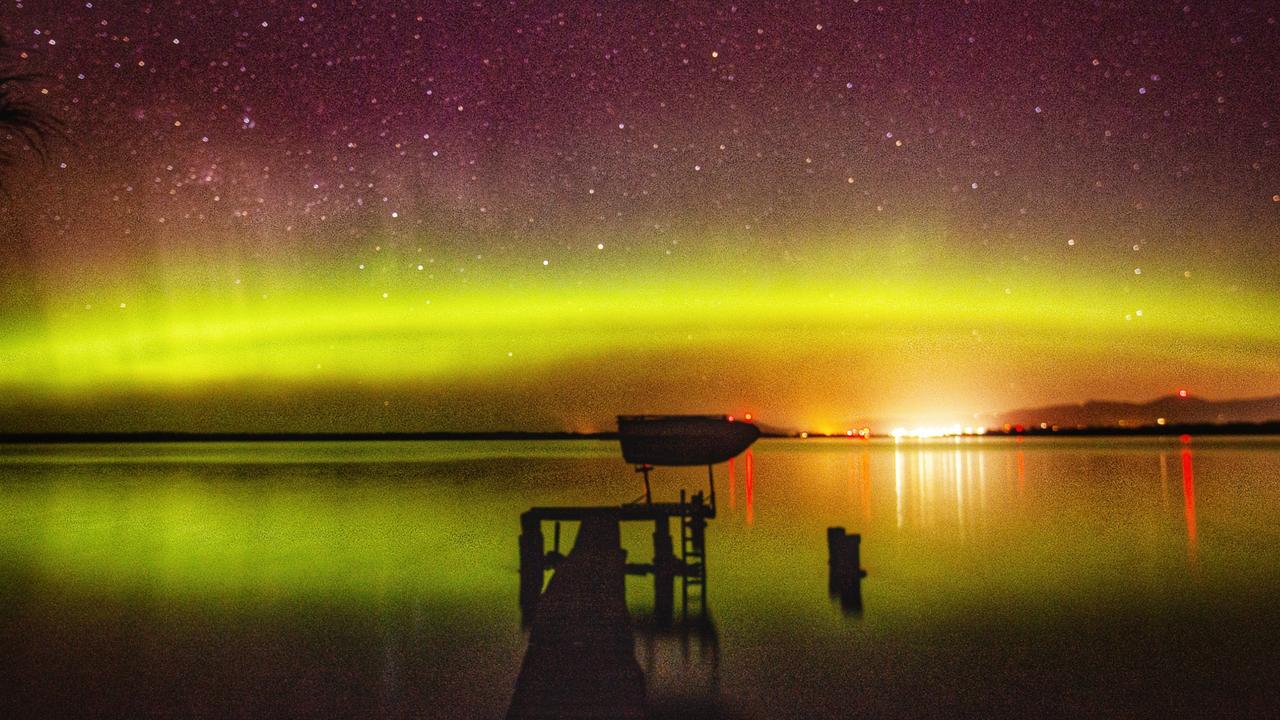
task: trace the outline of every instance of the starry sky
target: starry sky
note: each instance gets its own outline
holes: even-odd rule
[[[960,421],[993,409],[1099,398],[1145,400],[1184,387],[1210,399],[1280,393],[1280,10],[1277,2],[509,2],[5,1],[0,12],[8,71],[39,74],[24,94],[67,126],[44,164],[19,148],[0,206],[0,428],[8,430],[338,430],[609,429],[616,412],[752,412],[767,424],[833,431],[866,423]]]

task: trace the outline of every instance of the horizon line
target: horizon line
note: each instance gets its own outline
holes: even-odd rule
[[[252,432],[240,431],[218,432],[156,431],[48,432],[0,432],[0,444],[55,444],[205,442],[368,441],[600,440],[618,440],[617,431],[594,432],[495,430],[491,431],[353,432]],[[1280,435],[1280,419],[1258,422],[1192,423],[1122,427],[1110,426],[1087,426],[1050,428],[1026,427],[1021,430],[997,428],[987,429],[984,435],[971,435],[967,437],[1082,436],[1177,436],[1197,434],[1206,435]],[[785,432],[763,432],[760,437],[769,439],[846,440],[852,439],[893,438],[891,433],[872,433],[868,436],[799,431]]]

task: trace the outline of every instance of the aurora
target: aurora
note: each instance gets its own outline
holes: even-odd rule
[[[617,412],[747,410],[780,427],[837,428],[886,421],[955,423],[998,408],[1099,398],[1142,400],[1185,386],[1212,398],[1280,392],[1275,193],[1274,124],[1252,91],[1275,59],[1249,40],[1206,73],[1174,47],[1131,47],[1106,36],[1094,47],[1041,46],[1034,40],[1040,20],[1003,18],[995,9],[804,11],[725,9],[703,19],[670,8],[601,27],[609,8],[586,5],[560,18],[475,7],[463,18],[423,15],[383,2],[372,9],[185,11],[161,7],[139,17],[105,8],[9,8],[2,19],[15,69],[39,74],[31,95],[69,128],[43,167],[32,159],[11,169],[24,179],[4,203],[0,303],[0,430],[350,430],[601,429]],[[1214,21],[1276,30],[1263,17],[1206,9]],[[1059,18],[1102,28],[1115,17],[1058,7]],[[888,27],[910,27],[933,42],[900,46]],[[1130,20],[1181,27],[1182,17]],[[1217,40],[1192,34],[1185,42],[1209,49]],[[492,37],[469,32],[475,22],[494,28]]]

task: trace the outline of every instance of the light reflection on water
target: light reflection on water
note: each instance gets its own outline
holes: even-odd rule
[[[1194,471],[1191,447],[1185,447],[1180,451],[1181,462],[1186,530],[1188,545],[1188,557],[1193,566],[1197,559],[1197,533],[1196,516]]]
[[[981,438],[920,441],[762,441],[732,464],[717,468],[721,514],[708,531],[709,601],[719,638],[712,654],[705,637],[640,631],[638,649],[657,706],[756,716],[885,716],[1143,714],[1204,715],[1207,709],[1275,709],[1277,698],[1256,672],[1270,660],[1280,622],[1271,599],[1280,587],[1279,442],[1258,438],[1040,439]],[[1,708],[195,713],[192,708],[240,709],[215,716],[502,715],[522,653],[515,576],[518,514],[532,505],[619,503],[635,497],[637,480],[610,442],[389,443],[0,448],[0,566],[5,584],[0,630],[18,681]],[[846,618],[826,593],[825,528],[838,525],[863,534],[864,614]],[[705,470],[661,469],[653,477],[658,498],[705,487]],[[630,580],[629,602],[642,627],[653,602],[647,580]],[[633,559],[647,561],[651,528],[635,526],[623,534]],[[75,698],[79,687],[116,689]]]
[[[877,485],[892,492],[895,526],[897,530],[925,529],[963,542],[968,531],[987,522],[1011,522],[1020,514],[1019,504],[1028,502],[1028,454],[1022,437],[1007,440],[956,438],[875,442],[834,440],[817,451],[845,456],[848,489],[843,504],[856,510],[860,524],[872,526],[872,490]],[[1142,481],[1145,471],[1140,467],[1148,451],[1155,461],[1153,476],[1158,478],[1162,510],[1169,510],[1171,452],[1177,456],[1182,499],[1182,518],[1189,558],[1194,558],[1197,541],[1195,497],[1195,454],[1188,440],[1174,450],[1156,440],[1036,440],[1031,442],[1059,444],[1032,448],[1033,458],[1041,463],[1031,471],[1046,483],[1055,480],[1067,491],[1080,482],[1115,482],[1120,497],[1138,503],[1132,509],[1145,515],[1151,510],[1140,497],[1127,497],[1145,489],[1133,482]],[[1061,505],[1087,502],[1089,498],[1073,498],[1045,485],[1035,489],[1035,503]],[[741,520],[751,525],[754,477],[753,459],[750,451],[744,455],[747,468],[747,509]],[[1110,466],[1108,474],[1087,479],[1067,463],[1084,458],[1093,470],[1104,464]],[[1257,445],[1239,444],[1235,449],[1250,454],[1280,452],[1280,445],[1258,440]],[[735,463],[729,462],[726,472],[729,478],[727,498],[730,515],[737,505]],[[887,478],[873,479],[873,456],[880,460],[891,453],[892,469],[878,468]],[[771,447],[770,461],[795,450],[778,444]],[[1232,448],[1215,446],[1225,441],[1209,437],[1210,451],[1220,455]],[[990,502],[997,502],[1002,518],[992,518]],[[814,485],[812,472],[804,484]],[[784,498],[783,504],[794,504],[794,498]],[[988,474],[989,462],[997,472]],[[781,471],[791,477],[791,467]]]

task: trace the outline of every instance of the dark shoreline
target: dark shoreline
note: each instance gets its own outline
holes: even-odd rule
[[[1151,436],[1206,435],[1232,436],[1257,435],[1280,435],[1280,422],[1262,423],[1193,424],[1183,425],[1147,426],[1132,428],[1090,428],[1028,429],[1022,432],[1010,431],[988,431],[986,435],[1007,436]]]
[[[619,435],[615,432],[585,433],[504,431],[468,432],[310,433],[208,433],[155,431],[149,432],[30,433],[0,433],[0,444],[88,444],[204,442],[314,442],[377,441],[536,441],[581,440],[615,441]],[[983,436],[988,437],[1134,437],[1223,436],[1280,435],[1280,421],[1263,423],[1193,424],[1119,428],[1097,427],[1045,429],[1027,428],[1023,431],[988,430]],[[848,440],[847,436],[810,433],[806,440]],[[801,439],[799,433],[774,433],[762,433],[763,438]],[[885,434],[871,437],[891,437]]]
[[[1185,435],[1234,436],[1280,435],[1280,420],[1258,423],[1175,424],[1127,427],[1100,427],[1096,426],[1047,428],[1027,427],[1022,430],[989,429],[981,435],[973,434],[947,437],[1057,437],[1061,436],[1080,437],[1177,437]],[[810,433],[807,439],[849,439],[844,435],[827,435]],[[888,435],[874,434],[870,437],[892,437]],[[777,435],[771,437],[797,437],[794,435]]]

